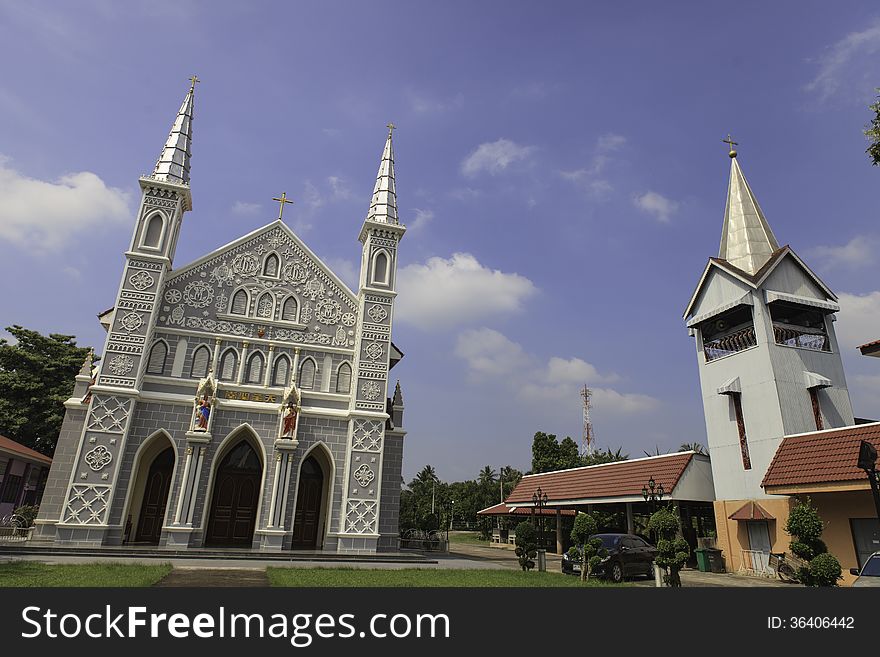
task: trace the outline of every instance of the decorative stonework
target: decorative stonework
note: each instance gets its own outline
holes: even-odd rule
[[[165,291],[164,299],[167,303],[172,304],[176,304],[180,302],[182,298],[182,293],[176,289],[172,288]]]
[[[153,276],[142,270],[128,278],[130,283],[137,291],[142,291],[152,286],[155,282]]]
[[[232,269],[234,273],[240,276],[252,276],[259,271],[259,258],[249,252],[244,252],[237,255],[233,258],[232,265]]]
[[[101,484],[72,484],[62,519],[62,523],[86,525],[95,525],[104,524],[104,519],[109,506],[110,486]]]
[[[368,400],[373,401],[379,398],[381,391],[380,385],[374,381],[369,381],[362,384],[361,390],[363,397]]]
[[[134,366],[134,361],[131,356],[121,354],[117,354],[110,359],[108,363],[108,368],[111,373],[118,376],[122,376],[131,372]]]
[[[373,452],[380,452],[382,445],[382,440],[383,434],[381,422],[370,420],[357,420],[353,420],[352,449]]]
[[[384,355],[384,347],[380,344],[376,342],[373,342],[366,347],[365,352],[368,357],[372,360],[377,360]]]
[[[375,501],[363,500],[348,500],[346,507],[346,515],[345,532],[350,533],[359,534],[376,533],[377,508],[379,504]]]
[[[87,453],[84,458],[84,460],[91,469],[96,472],[101,470],[112,462],[112,455],[107,448],[102,445],[98,445]]]
[[[136,312],[130,312],[122,317],[120,321],[120,326],[130,333],[139,330],[143,324],[143,316]]]
[[[388,313],[382,306],[378,305],[374,305],[368,310],[368,315],[376,322],[380,322],[387,318]]]
[[[356,322],[356,318],[354,314],[349,312],[344,314],[341,319],[342,324],[347,327],[353,326]]]
[[[360,486],[366,487],[375,479],[375,474],[371,468],[366,464],[362,464],[355,472],[353,476]]]
[[[337,323],[341,316],[341,306],[336,300],[329,298],[325,298],[317,301],[315,308],[315,317],[317,321],[328,325]]]
[[[132,405],[132,400],[101,396],[95,395],[88,428],[90,430],[116,433],[122,433]]]
[[[183,299],[190,307],[197,308],[203,308],[207,306],[212,302],[214,295],[214,288],[208,283],[201,280],[197,280],[189,283],[183,290]]]

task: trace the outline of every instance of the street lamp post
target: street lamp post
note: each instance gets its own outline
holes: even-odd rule
[[[871,489],[877,515],[880,520],[880,473],[876,470],[877,454],[877,450],[872,444],[864,440],[861,440],[859,454],[857,465],[860,469],[864,470],[868,478]]]
[[[544,523],[543,510],[548,500],[547,495],[539,486],[532,497],[534,508],[537,509],[539,525],[539,540],[537,553],[538,561],[538,570],[542,572],[546,570],[546,551],[544,548]]]

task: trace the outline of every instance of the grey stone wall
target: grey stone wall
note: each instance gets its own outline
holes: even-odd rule
[[[386,431],[383,459],[382,486],[381,493],[379,525],[379,550],[398,550],[399,516],[399,507],[403,454],[403,437]]]
[[[66,410],[46,485],[40,506],[39,520],[57,522],[62,512],[73,466],[79,446],[88,406],[83,404],[82,408],[70,409]],[[54,530],[47,531],[54,537]]]

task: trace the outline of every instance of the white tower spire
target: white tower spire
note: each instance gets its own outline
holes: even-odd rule
[[[392,122],[388,124],[389,131],[379,168],[368,214],[367,221],[394,224],[398,224],[397,204],[395,184],[394,161],[392,138],[394,126]]]
[[[151,177],[155,179],[178,184],[189,185],[190,179],[190,168],[195,84],[200,80],[195,76],[191,76],[191,86],[185,97],[170,131],[168,138],[161,152]]]

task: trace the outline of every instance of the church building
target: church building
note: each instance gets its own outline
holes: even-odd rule
[[[709,259],[684,314],[689,332],[695,339],[715,494],[714,508],[719,547],[725,550],[728,570],[765,570],[766,563],[747,563],[751,560],[766,560],[770,553],[787,551],[788,541],[784,528],[792,498],[775,494],[761,486],[784,437],[854,425],[854,418],[834,326],[838,298],[789,246],[780,247],[741,169],[730,139],[730,177],[719,255]]]
[[[403,440],[401,385],[389,392],[389,371],[404,356],[391,341],[399,243],[406,229],[398,220],[391,130],[386,141],[368,214],[360,227],[361,265],[357,291],[349,289],[281,219],[287,196],[280,196],[280,218],[180,268],[172,267],[185,213],[192,209],[190,170],[195,83],[194,77],[153,172],[139,179],[142,195],[114,306],[99,317],[108,332],[100,363],[84,363],[66,412],[37,522],[37,539],[70,545],[104,546],[143,544],[176,549],[234,547],[263,551],[312,550],[367,553],[397,549]]]

